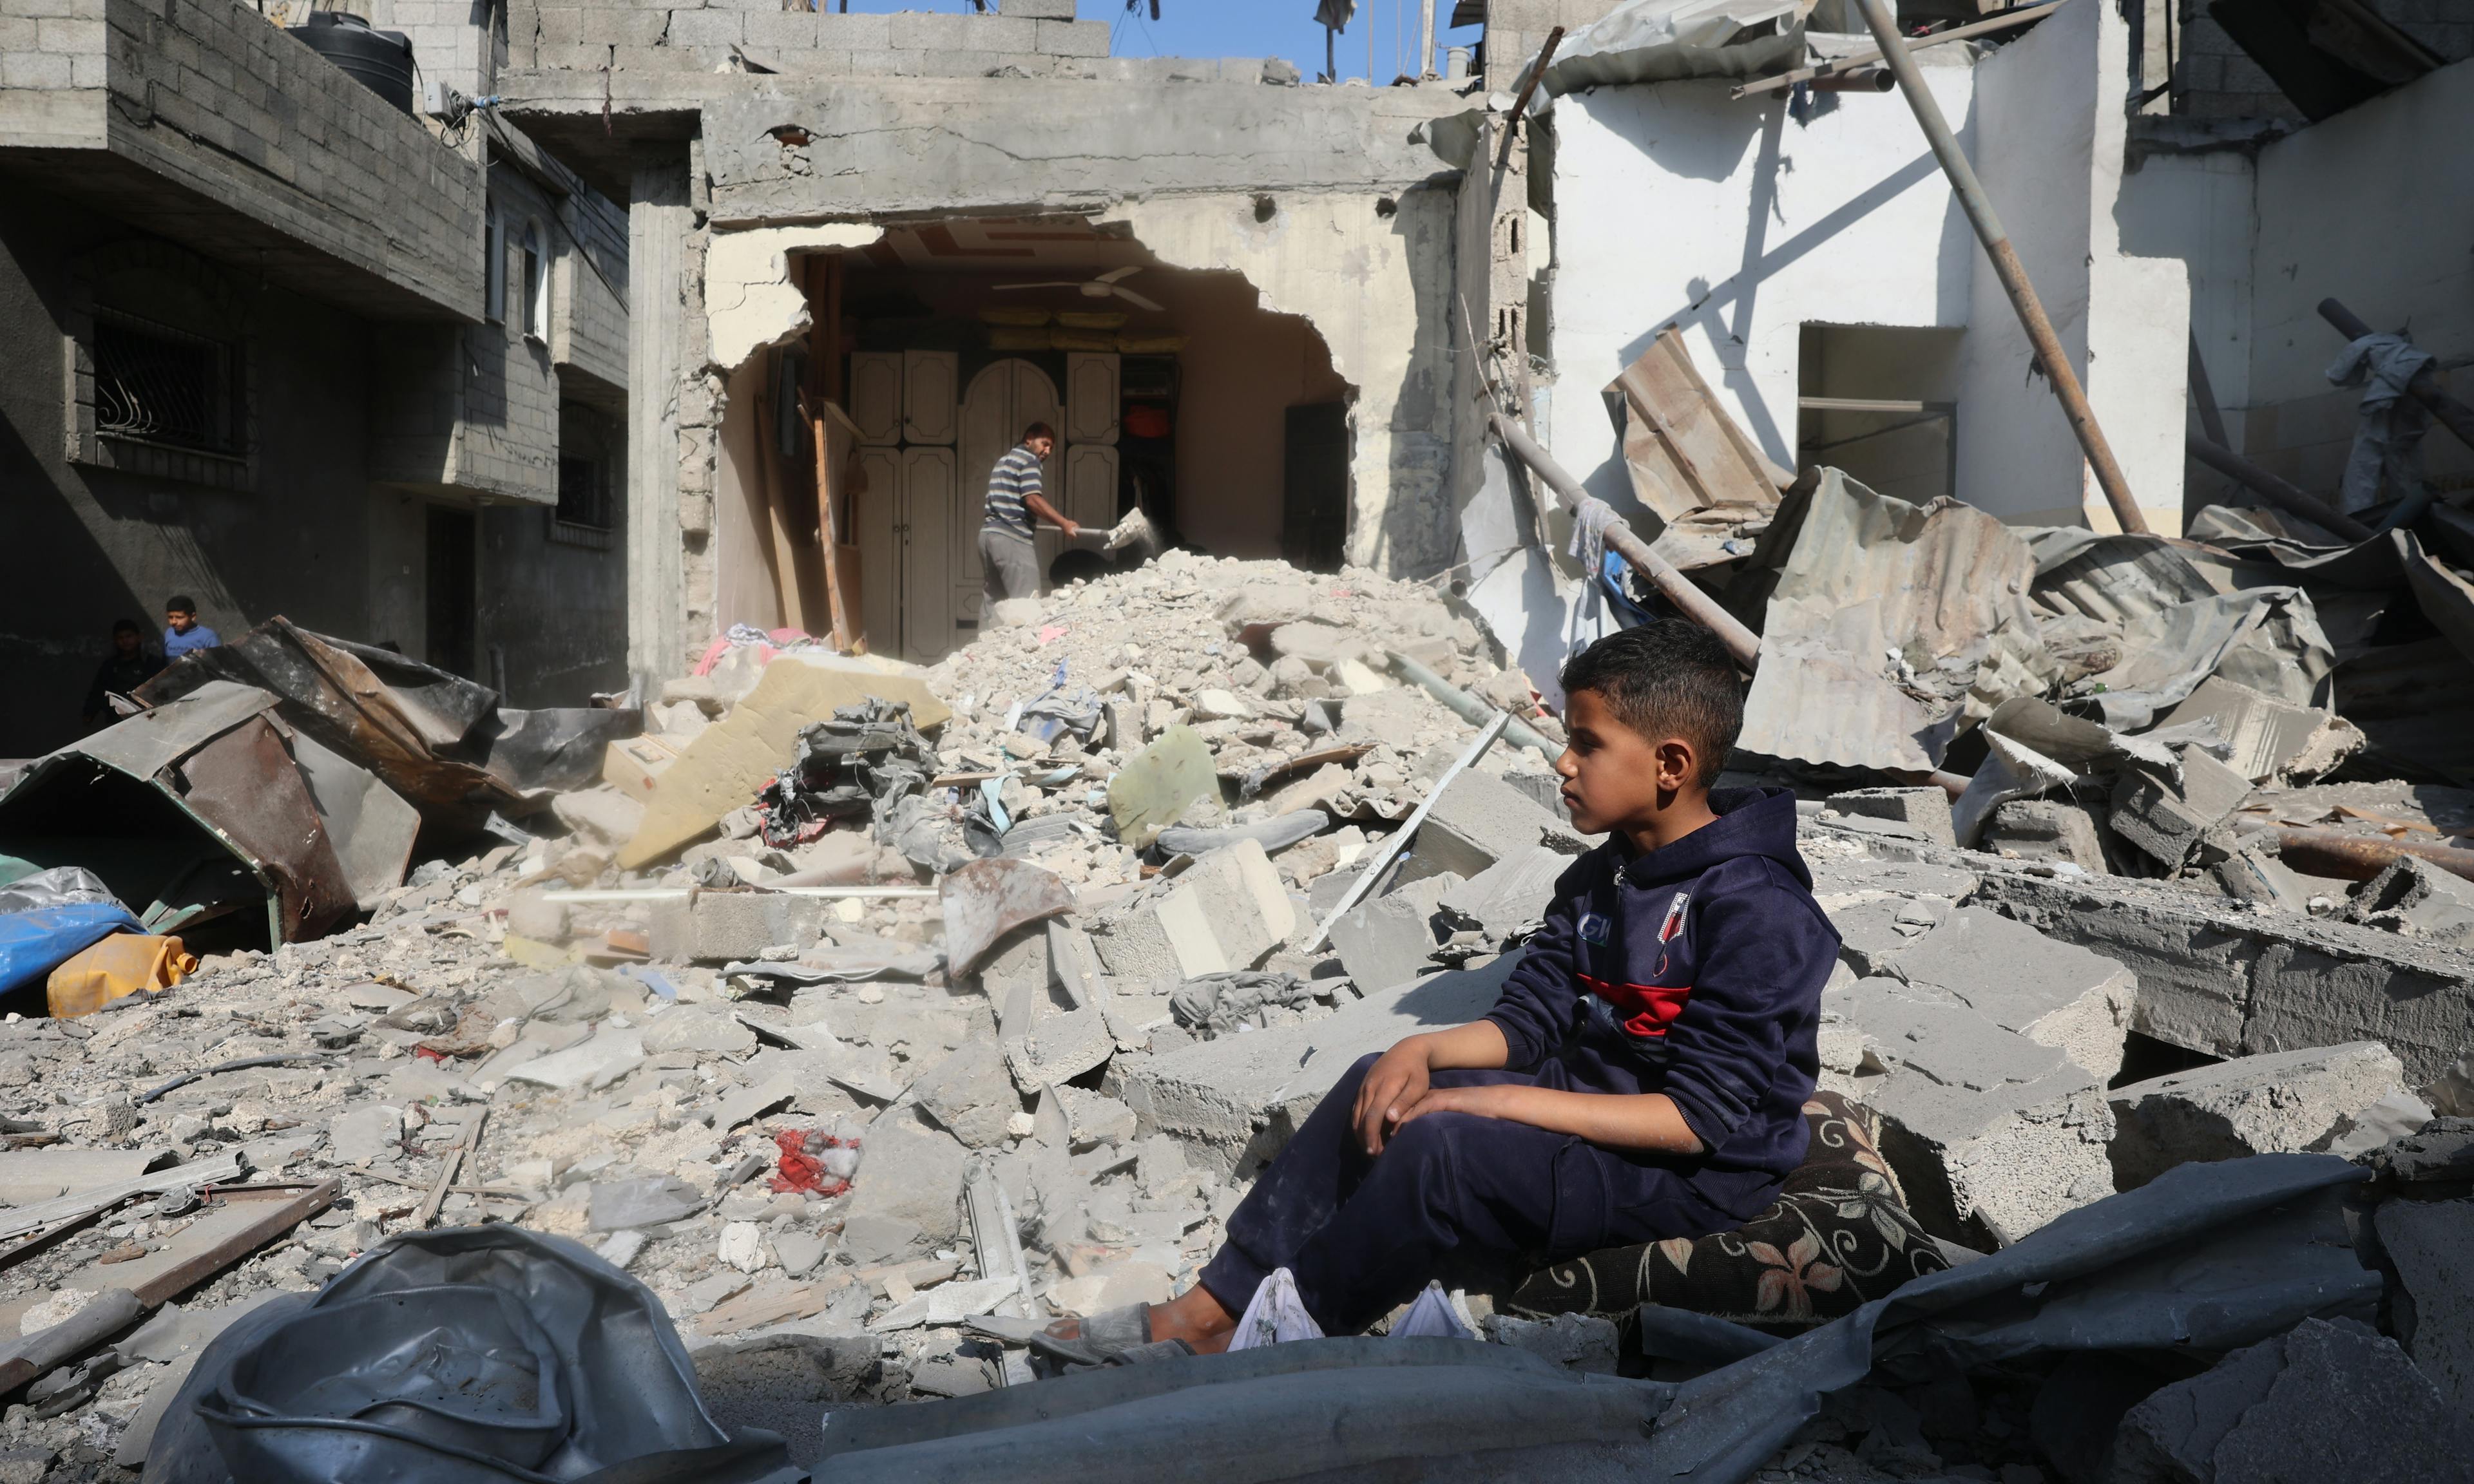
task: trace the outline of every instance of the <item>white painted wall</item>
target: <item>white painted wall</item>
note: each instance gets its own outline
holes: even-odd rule
[[[2242,448],[2244,408],[2249,400],[2251,347],[2252,251],[2258,228],[2252,161],[2244,154],[2156,156],[2123,178],[2116,213],[2123,251],[2143,257],[2180,259],[2187,276],[2188,321],[2235,448]],[[2234,487],[2222,474],[2185,461],[2185,509],[2224,501]]]
[[[1953,327],[1968,323],[1976,245],[1907,107],[1900,95],[1844,94],[1806,124],[1787,117],[1783,100],[1731,102],[1724,82],[1608,86],[1557,101],[1555,351],[1558,385],[1546,432],[1556,458],[1616,508],[1636,512],[1613,427],[1597,394],[1668,323],[1678,323],[1704,377],[1774,461],[1794,465],[1800,326],[1807,322]],[[1965,65],[1931,65],[1923,72],[1948,115],[1966,118],[1974,75]]]
[[[2311,490],[2332,491],[2351,437],[2359,392],[2330,389],[2323,371],[2342,347],[2341,337],[2315,312],[2319,299],[2334,296],[2376,328],[2409,327],[2417,345],[2442,358],[2474,352],[2474,163],[2464,145],[2474,134],[2474,62],[2460,62],[2266,147],[2257,161],[2257,240],[2246,420],[2251,455]],[[2438,480],[2474,482],[2474,458],[2442,429],[2424,440],[2426,467]],[[2453,379],[2457,395],[2474,395],[2474,374],[2460,371]]]

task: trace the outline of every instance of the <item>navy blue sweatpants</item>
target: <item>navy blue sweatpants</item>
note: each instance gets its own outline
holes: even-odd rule
[[[1376,1057],[1367,1056],[1344,1075],[1229,1217],[1225,1245],[1199,1275],[1199,1282],[1231,1314],[1241,1314],[1263,1279],[1279,1266],[1291,1269],[1305,1307],[1328,1334],[1357,1333],[1440,1275],[1446,1259],[1474,1256],[1544,1264],[1608,1247],[1730,1230],[1743,1223],[1700,1196],[1680,1173],[1646,1157],[1629,1156],[1530,1125],[1461,1113],[1425,1114],[1399,1129],[1377,1158],[1366,1155],[1350,1120],[1359,1088]],[[1563,1088],[1560,1065],[1551,1062],[1535,1074],[1495,1071],[1438,1071],[1433,1086],[1455,1087],[1517,1083]]]

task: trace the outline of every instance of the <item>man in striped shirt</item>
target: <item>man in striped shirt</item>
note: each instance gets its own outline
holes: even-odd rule
[[[1032,532],[1034,516],[1059,527],[1070,540],[1079,534],[1079,524],[1061,515],[1044,498],[1042,461],[1054,451],[1056,435],[1047,423],[1037,421],[1025,430],[1022,441],[993,466],[985,497],[985,515],[978,542],[983,569],[983,592],[986,605],[1008,599],[1036,597],[1041,586]]]

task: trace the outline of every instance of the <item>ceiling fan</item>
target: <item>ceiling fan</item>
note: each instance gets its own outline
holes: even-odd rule
[[[1140,308],[1155,312],[1164,312],[1164,306],[1127,287],[1120,281],[1143,270],[1137,265],[1112,270],[1087,281],[1062,281],[997,284],[992,286],[997,291],[1074,288],[1085,297],[1096,299],[1120,298]]]

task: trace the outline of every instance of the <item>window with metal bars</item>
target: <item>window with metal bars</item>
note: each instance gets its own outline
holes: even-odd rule
[[[95,428],[100,434],[223,454],[242,453],[237,351],[230,345],[118,311],[99,308],[95,311],[90,355],[94,374]]]

